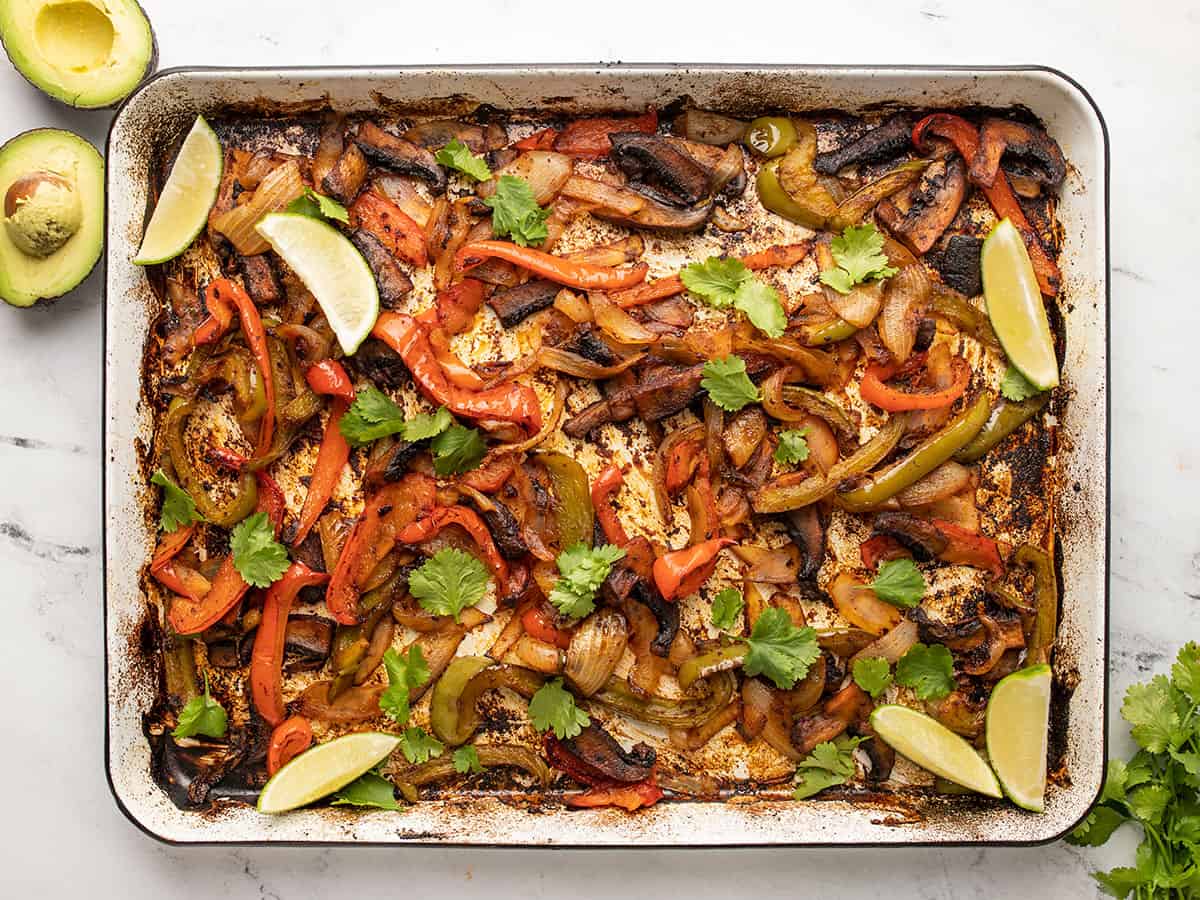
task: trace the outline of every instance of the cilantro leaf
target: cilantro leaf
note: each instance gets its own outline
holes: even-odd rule
[[[1115,808],[1108,806],[1098,806],[1067,836],[1066,841],[1072,845],[1097,847],[1103,845],[1121,824],[1128,821],[1127,817]]]
[[[794,799],[802,801],[830,787],[842,784],[854,776],[856,769],[852,751],[867,738],[861,737],[839,739],[838,743],[826,742],[817,745],[810,754],[798,763],[795,775]]]
[[[485,160],[481,157],[474,155],[467,146],[455,138],[438,151],[434,156],[437,162],[462,173],[476,181],[484,181],[492,178],[492,173]]]
[[[556,678],[545,683],[532,697],[529,704],[529,716],[535,727],[540,731],[552,730],[557,738],[561,740],[574,737],[581,733],[582,729],[590,724],[590,717],[576,705],[573,695],[563,688],[563,678]]]
[[[560,575],[548,598],[561,614],[570,618],[581,619],[590,613],[595,607],[594,601],[596,593],[607,577],[613,564],[625,556],[625,550],[612,545],[602,545],[592,548],[581,542],[561,552],[558,556],[556,562]]]
[[[180,712],[176,726],[172,732],[173,738],[180,739],[199,734],[215,738],[225,737],[227,727],[227,714],[219,702],[212,698],[210,693],[207,672],[204,676],[205,687],[203,695],[191,698]]]
[[[165,532],[172,532],[204,519],[197,511],[192,496],[169,479],[163,470],[159,469],[154,472],[150,479],[151,483],[163,487],[163,494],[160,515],[160,528]]]
[[[744,599],[740,591],[733,588],[725,588],[716,594],[712,601],[711,610],[711,620],[713,625],[720,630],[729,631],[733,626],[735,621],[744,608]]]
[[[896,683],[913,689],[920,700],[938,700],[950,694],[956,686],[953,674],[953,661],[950,651],[941,644],[928,645],[917,643],[905,653],[897,663],[895,677]]]
[[[841,236],[834,237],[831,242],[830,249],[837,268],[821,273],[820,280],[842,294],[850,293],[854,285],[870,280],[879,280],[896,274],[899,270],[888,265],[887,255],[883,253],[884,239],[872,223],[858,227],[852,226],[845,229]]]
[[[389,686],[384,690],[379,699],[380,709],[397,724],[404,725],[408,720],[410,713],[409,700],[411,691],[421,686],[430,676],[430,671],[423,656],[420,646],[414,643],[410,646],[406,656],[402,656],[392,647],[385,652],[382,661],[389,679]]]
[[[492,222],[493,232],[497,237],[508,235],[521,247],[542,243],[549,236],[545,223],[550,210],[540,208],[529,185],[524,179],[510,175],[501,175],[497,180],[495,193],[482,201],[493,210]]]
[[[483,772],[483,767],[480,761],[476,748],[471,745],[465,745],[455,749],[452,758],[454,770],[462,774]]]
[[[274,530],[265,512],[257,512],[238,523],[231,532],[230,543],[234,566],[245,581],[254,587],[267,588],[281,577],[290,564],[286,548],[275,539]]]
[[[1143,822],[1155,825],[1160,824],[1164,812],[1172,796],[1171,792],[1164,786],[1155,784],[1140,787],[1129,793],[1127,803],[1133,817]]]
[[[332,805],[341,805],[376,808],[395,811],[405,809],[395,798],[395,789],[393,783],[374,771],[366,773],[339,790],[333,796]]]
[[[1171,685],[1165,676],[1159,675],[1147,683],[1132,685],[1127,691],[1120,713],[1132,725],[1131,734],[1140,746],[1151,753],[1163,753],[1169,748],[1177,748],[1187,737],[1171,698]]]
[[[1010,363],[1000,384],[1000,391],[1003,397],[1014,402],[1020,402],[1041,392],[1027,380],[1022,373]]]
[[[430,446],[433,453],[434,468],[438,475],[443,476],[465,472],[477,468],[485,456],[487,448],[480,432],[476,429],[454,424],[434,437]]]
[[[739,260],[713,256],[703,261],[690,264],[681,271],[680,278],[686,288],[714,308],[736,308],[745,314],[752,324],[771,337],[780,337],[786,328],[787,320],[777,290],[759,279]]]
[[[739,259],[713,256],[701,262],[694,262],[683,268],[680,273],[680,279],[687,289],[715,308],[724,308],[732,306],[739,287],[754,276]]]
[[[734,354],[726,357],[711,359],[703,365],[701,385],[708,393],[713,402],[726,411],[734,412],[741,409],[751,402],[761,402],[761,394],[748,376],[744,360]]]
[[[756,620],[748,640],[749,650],[742,665],[748,676],[765,675],[780,689],[788,690],[805,677],[811,664],[820,656],[815,630],[810,627],[797,628],[784,610],[774,607],[763,611]]]
[[[349,224],[349,217],[348,210],[340,203],[334,199],[320,194],[310,188],[306,188],[304,193],[291,202],[286,208],[286,212],[304,215],[312,218],[333,220],[345,224]]]
[[[399,433],[404,440],[414,443],[423,440],[433,438],[446,431],[454,422],[449,410],[442,405],[433,413],[419,413],[405,421]]]
[[[871,584],[871,588],[879,599],[901,608],[912,608],[919,605],[926,589],[926,584],[923,576],[911,558],[902,558],[883,562],[876,577]]]
[[[1113,800],[1124,804],[1126,797],[1126,784],[1128,772],[1125,762],[1115,759],[1110,759],[1107,767],[1106,778],[1100,800],[1101,804]]]
[[[1102,872],[1093,873],[1093,878],[1098,882],[1105,893],[1118,898],[1126,898],[1129,893],[1146,882],[1137,869],[1126,867],[1117,867],[1106,873]]]
[[[410,575],[409,591],[418,601],[423,608],[436,615],[452,615],[457,623],[462,609],[478,604],[486,592],[489,575],[482,563],[472,555],[454,548],[443,548]]]
[[[861,658],[854,661],[852,668],[854,682],[874,699],[879,697],[893,681],[888,661],[880,656],[873,658]]]
[[[348,442],[354,446],[360,446],[386,436],[400,432],[406,426],[403,412],[390,398],[374,386],[368,386],[357,392],[355,400],[340,420],[339,429]]]
[[[1193,704],[1200,704],[1200,644],[1193,642],[1189,642],[1182,647],[1172,668],[1172,679],[1175,687],[1189,698]]]
[[[808,426],[800,429],[791,429],[780,432],[779,437],[779,442],[774,454],[774,460],[782,464],[793,464],[804,462],[809,456],[809,449],[805,436],[809,430]]]
[[[419,764],[427,762],[430,758],[440,756],[444,750],[444,746],[441,741],[425,732],[421,727],[408,727],[400,737],[400,748],[408,761],[413,764]]]

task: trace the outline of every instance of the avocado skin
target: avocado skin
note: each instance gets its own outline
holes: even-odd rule
[[[57,290],[38,293],[32,300],[27,302],[25,297],[15,297],[6,292],[6,286],[0,280],[0,299],[6,304],[15,308],[29,308],[53,301],[73,291],[94,271],[102,255],[106,224],[105,189],[105,162],[93,145],[80,135],[63,129],[40,128],[24,131],[0,145],[0,169],[8,154],[34,136],[41,134],[64,134],[90,149],[95,158],[79,157],[80,166],[91,163],[99,166],[99,196],[95,198],[96,208],[83,199],[85,229],[90,217],[96,217],[99,221],[99,232],[93,249],[83,257],[84,265]],[[0,228],[0,242],[12,245]],[[42,262],[48,264],[55,259],[56,253]],[[0,191],[0,200],[8,189],[6,184]],[[31,160],[30,168],[39,168],[40,164]],[[14,246],[13,252],[20,253]]]
[[[13,68],[26,82],[43,94],[56,102],[73,109],[104,110],[115,110],[146,81],[158,69],[159,55],[159,47],[153,23],[140,3],[135,0],[130,0],[146,22],[150,34],[151,50],[144,70],[137,83],[133,85],[127,93],[114,99],[111,103],[101,106],[78,106],[52,94],[39,84],[19,66],[13,62],[13,57],[6,42],[0,36],[0,45]]]

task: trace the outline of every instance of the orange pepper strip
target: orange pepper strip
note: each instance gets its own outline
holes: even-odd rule
[[[998,576],[1003,575],[1004,567],[1000,554],[999,546],[995,540],[944,520],[933,519],[929,522],[948,542],[947,547],[938,555],[938,559],[947,562],[961,564],[987,570]]]
[[[273,775],[281,768],[313,744],[314,736],[308,719],[297,714],[276,726],[272,733],[267,754],[267,766],[268,776]]]
[[[439,327],[448,335],[457,334],[467,329],[472,323],[485,298],[486,286],[483,282],[476,279],[467,278],[438,293],[432,306],[415,316],[421,322],[432,327]]]
[[[361,193],[349,209],[350,218],[354,227],[360,227],[371,233],[392,253],[419,268],[428,264],[428,253],[423,229],[399,207],[373,190],[368,190]]]
[[[515,470],[516,464],[513,454],[509,453],[486,460],[483,465],[459,476],[456,481],[460,484],[486,494],[496,493],[509,479]]]
[[[173,562],[174,557],[180,552],[194,533],[195,524],[177,529],[164,536],[158,546],[150,565],[150,574],[161,584],[176,594],[197,602],[211,587],[208,581],[197,572],[187,567],[176,567]]]
[[[591,788],[579,794],[566,794],[563,801],[569,806],[579,808],[592,808],[610,806],[616,806],[630,812],[653,805],[665,795],[662,789],[658,787],[652,774],[648,779],[625,786],[599,787]]]
[[[618,268],[573,261],[537,250],[502,241],[485,240],[466,244],[456,253],[455,270],[465,272],[489,258],[503,259],[547,279],[566,286],[588,290],[607,291],[628,288],[645,280],[649,265],[641,263],[625,268]]]
[[[553,150],[555,142],[558,136],[558,131],[552,128],[546,128],[514,143],[513,148],[520,150],[539,150],[548,151]]]
[[[640,132],[651,134],[657,130],[658,124],[657,111],[650,109],[638,117],[602,117],[581,119],[570,122],[555,139],[553,149],[559,153],[586,158],[601,158],[611,153],[612,145],[609,135],[613,133]]]
[[[436,359],[450,383],[456,387],[470,391],[483,391],[486,381],[473,369],[461,360],[450,347],[447,335],[439,328],[432,328],[427,331],[429,343]]]
[[[654,562],[652,571],[656,585],[665,599],[672,600],[694,593],[713,572],[718,555],[722,549],[737,542],[730,538],[717,538],[665,554]]]
[[[1051,297],[1055,296],[1061,282],[1061,273],[1053,258],[1047,253],[1025,215],[1003,171],[998,170],[992,186],[979,185],[999,219],[1008,218],[1020,233],[1025,243],[1042,293]],[[919,148],[923,145],[926,133],[930,133],[949,139],[969,167],[977,152],[979,144],[979,133],[975,126],[958,116],[946,113],[934,113],[922,119],[914,126],[912,136],[913,144]]]
[[[210,282],[205,289],[206,305],[211,314],[197,329],[194,340],[199,345],[217,340],[224,333],[232,319],[232,308],[236,308],[247,343],[253,355],[262,380],[266,399],[266,410],[262,418],[255,452],[256,456],[263,456],[270,448],[274,430],[276,401],[271,362],[266,340],[266,334],[256,306],[243,288],[229,279],[219,278]]]
[[[271,585],[265,595],[261,621],[256,632],[249,673],[252,700],[260,715],[273,727],[283,723],[286,713],[282,691],[282,666],[284,657],[287,622],[291,607],[299,591],[304,587],[325,583],[329,577],[326,573],[313,571],[301,562],[293,562],[278,581]]]
[[[618,491],[623,484],[623,474],[621,468],[612,463],[602,471],[591,487],[591,497],[594,509],[602,529],[609,543],[623,548],[630,540],[609,500],[610,496]]]
[[[333,402],[316,461],[308,486],[308,492],[298,521],[296,533],[291,543],[293,547],[299,546],[305,539],[328,503],[350,455],[350,447],[340,430],[340,422],[349,407],[345,399],[338,399]]]
[[[609,299],[623,309],[646,304],[685,292],[685,288],[679,275],[673,275],[613,293]],[[763,250],[742,256],[740,260],[748,269],[757,270],[773,267],[791,267],[806,258],[811,251],[812,241],[805,240],[797,243],[782,245],[773,245]]]
[[[439,363],[423,326],[411,316],[401,313],[385,312],[379,317],[372,331],[373,336],[385,342],[401,356],[421,391],[431,400],[445,406],[458,415],[475,419],[498,419],[520,423],[531,433],[536,433],[542,425],[541,409],[536,393],[527,386],[511,382],[483,391],[466,390],[451,383]]]
[[[951,362],[956,376],[954,382],[945,389],[928,393],[902,391],[885,384],[886,380],[896,374],[899,369],[897,364],[867,366],[860,384],[860,394],[865,401],[884,410],[894,412],[943,408],[955,402],[966,391],[971,375],[970,368],[962,358],[956,357]]]
[[[690,482],[697,471],[700,461],[702,446],[700,440],[687,440],[678,442],[671,447],[670,455],[668,459],[665,477],[665,486],[668,493],[673,496],[683,489]]]
[[[571,632],[557,628],[554,623],[555,615],[541,602],[533,604],[521,614],[521,622],[525,632],[534,638],[549,644],[565,649],[569,647],[572,636]]]
[[[309,367],[305,373],[306,381],[314,392],[323,395],[336,397],[352,403],[355,398],[355,390],[352,382],[341,363],[331,359],[325,359]]]
[[[462,506],[435,507],[428,516],[407,525],[396,534],[396,541],[407,544],[417,544],[432,538],[448,525],[458,525],[468,532],[482,552],[489,567],[501,586],[508,580],[508,565],[499,553],[484,522],[474,511]]]

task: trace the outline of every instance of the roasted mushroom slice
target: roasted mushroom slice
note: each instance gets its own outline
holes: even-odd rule
[[[360,228],[350,234],[351,241],[360,252],[374,275],[379,291],[380,304],[387,309],[394,309],[412,289],[413,283],[381,241],[372,233]]]
[[[898,115],[890,118],[881,125],[867,132],[858,138],[832,151],[817,154],[813,164],[814,171],[831,176],[849,165],[886,160],[896,157],[908,150],[911,144],[912,122],[907,116]]]
[[[686,152],[672,144],[666,137],[635,132],[611,135],[612,148],[611,156],[625,174],[636,182],[645,181],[660,185],[679,199],[678,205],[692,205],[707,196],[710,182],[708,173]]]
[[[973,183],[988,187],[993,185],[1003,157],[1017,157],[1023,164],[1019,174],[1047,187],[1057,188],[1066,176],[1066,164],[1060,146],[1042,130],[1028,124],[993,117],[985,120],[980,130],[978,149],[970,162],[969,177]]]
[[[516,286],[495,291],[486,301],[499,318],[504,328],[512,328],[529,316],[553,305],[556,296],[562,286],[545,279],[535,279]]]
[[[413,176],[425,180],[436,195],[444,192],[447,182],[447,176],[430,151],[414,143],[394,136],[371,122],[365,122],[360,125],[354,141],[367,159],[376,164],[401,174]]]
[[[363,153],[356,144],[351,144],[342,153],[334,165],[321,181],[321,186],[324,191],[344,205],[350,206],[361,189],[367,175],[368,163]]]
[[[959,156],[946,160],[935,160],[926,170],[919,182],[901,195],[883,200],[876,208],[876,214],[892,233],[914,253],[919,256],[927,252],[947,228],[956,216],[966,194],[966,166]]]
[[[403,139],[425,148],[436,150],[442,148],[452,140],[457,140],[464,144],[476,155],[501,148],[507,141],[507,136],[503,127],[493,123],[482,126],[449,119],[443,119],[418,123],[404,132]]]
[[[967,297],[979,296],[982,292],[982,286],[980,256],[983,239],[969,235],[952,235],[945,242],[944,246],[930,251],[926,257],[941,277],[942,282]]]

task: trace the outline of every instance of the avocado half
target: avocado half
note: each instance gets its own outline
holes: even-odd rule
[[[53,129],[39,129],[22,133],[0,147],[0,299],[16,307],[28,307],[40,300],[55,299],[76,287],[93,270],[101,254],[104,232],[104,202],[105,172],[102,157],[90,143],[74,133]]]
[[[0,41],[15,68],[35,87],[71,107],[90,109],[114,106],[131,93],[156,68],[157,46],[151,25],[136,0],[5,0],[0,3]]]

